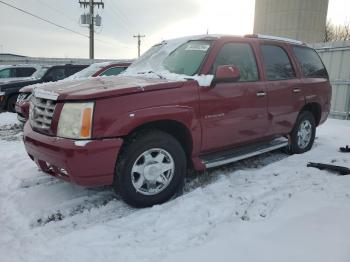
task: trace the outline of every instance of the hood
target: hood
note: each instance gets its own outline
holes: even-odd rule
[[[183,86],[184,81],[174,81],[163,79],[161,79],[142,77],[112,76],[110,77],[100,77],[66,81],[61,81],[53,83],[48,83],[39,85],[35,85],[35,93],[40,93],[40,92],[53,95],[58,100],[85,100],[102,98],[107,97],[125,95],[134,93],[145,92],[170,88],[177,88]]]

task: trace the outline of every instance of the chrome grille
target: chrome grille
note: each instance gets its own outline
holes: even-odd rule
[[[56,104],[56,101],[48,99],[32,96],[31,100],[30,111],[30,122],[32,126],[33,127],[41,129],[49,129],[51,126],[53,116]]]

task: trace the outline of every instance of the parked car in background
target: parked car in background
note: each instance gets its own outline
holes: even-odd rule
[[[39,65],[32,65],[28,64],[26,65],[8,65],[0,66],[0,84],[12,82],[12,81],[27,80],[41,78],[44,72],[43,67],[45,66]]]
[[[128,61],[122,61],[118,62],[114,61],[108,62],[94,63],[90,65],[90,66],[79,72],[67,78],[68,79],[78,79],[90,77],[118,75],[124,71],[131,65],[132,61],[130,60]]]
[[[222,165],[280,148],[285,148],[292,153],[304,153],[312,148],[316,132],[316,127],[326,121],[330,110],[331,88],[326,69],[315,50],[296,40],[256,35],[243,37],[206,35],[165,41],[153,47],[118,77],[88,79],[53,83],[34,90],[29,121],[24,125],[24,144],[29,156],[43,172],[61,179],[84,186],[112,185],[127,203],[139,207],[149,206],[167,201],[183,186],[187,168],[202,170]]]
[[[87,67],[89,65],[77,65],[68,64],[64,65],[47,66],[42,68],[44,73],[39,76],[39,78],[33,79],[22,80],[14,81],[7,83],[0,83],[0,109],[11,112],[15,112],[15,105],[19,94],[19,90],[23,87],[34,84],[48,82],[52,82],[60,80],[72,75],[81,70]]]
[[[108,76],[117,75],[126,70],[131,63],[131,61],[116,62],[115,61],[111,62],[107,62],[97,63],[92,64],[86,68],[70,76],[65,80],[71,80],[91,77],[104,76]],[[19,91],[19,95],[16,104],[15,109],[17,114],[18,120],[23,123],[28,120],[29,114],[29,100],[32,92],[36,85],[30,85],[23,88]]]

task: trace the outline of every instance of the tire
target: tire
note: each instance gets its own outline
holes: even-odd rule
[[[156,130],[149,130],[137,133],[128,139],[117,162],[114,180],[114,188],[121,196],[125,202],[134,207],[147,207],[166,202],[182,188],[186,172],[186,155],[180,143],[172,136],[164,132]]]
[[[299,115],[296,122],[294,127],[290,135],[290,141],[289,152],[293,154],[300,154],[309,151],[312,147],[314,142],[316,131],[316,127],[314,115],[308,111],[302,111]]]
[[[15,109],[15,105],[17,100],[18,95],[14,95],[10,96],[10,97],[7,102],[7,111],[9,112],[16,113]]]

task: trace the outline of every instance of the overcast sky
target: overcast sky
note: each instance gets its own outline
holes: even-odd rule
[[[205,34],[208,28],[209,33],[240,34],[252,33],[254,17],[254,0],[105,0],[105,9],[96,10],[102,17],[103,26],[96,29],[95,58],[134,58],[137,54],[137,41],[131,36],[138,33],[147,35],[143,40],[142,51],[144,51],[152,45],[162,40],[181,36],[197,34]],[[58,57],[88,57],[88,39],[84,37],[53,26],[8,7],[0,3],[0,52],[13,53],[31,56]],[[77,0],[2,0],[4,1],[66,27],[87,35],[88,29],[79,25],[79,15],[85,11],[79,5]],[[337,24],[343,24],[346,20],[350,20],[350,0],[329,0],[328,19]]]

